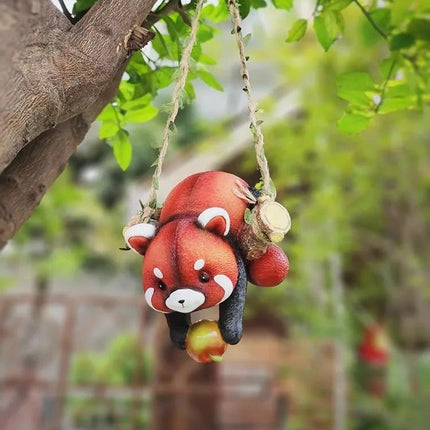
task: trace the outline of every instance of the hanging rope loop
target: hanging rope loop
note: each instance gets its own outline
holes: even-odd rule
[[[241,66],[241,73],[248,100],[248,107],[251,131],[254,138],[254,145],[258,167],[261,174],[262,184],[260,196],[256,197],[240,184],[235,192],[237,196],[245,200],[253,209],[245,214],[246,225],[243,229],[239,240],[242,250],[248,259],[259,258],[266,250],[268,245],[273,242],[279,242],[290,228],[291,222],[288,212],[285,208],[275,201],[276,193],[271,180],[268,163],[264,149],[264,139],[260,124],[257,118],[257,107],[253,97],[243,39],[241,31],[242,23],[236,0],[228,0],[228,5],[234,28],[233,30],[238,48]],[[204,4],[205,0],[198,0],[191,26],[190,34],[183,50],[178,70],[178,77],[172,94],[171,109],[163,131],[162,142],[156,163],[156,168],[153,174],[151,186],[147,203],[142,205],[140,213],[132,217],[125,230],[129,227],[139,223],[157,223],[160,213],[157,196],[159,188],[159,183],[172,132],[173,132],[176,118],[181,106],[181,100],[184,92],[190,65],[192,50],[195,44],[200,15]]]

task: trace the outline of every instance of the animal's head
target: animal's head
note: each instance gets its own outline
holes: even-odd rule
[[[230,296],[237,282],[238,274],[238,268],[236,259],[233,249],[223,238],[228,234],[230,227],[230,219],[228,213],[222,208],[214,207],[205,210],[196,218],[186,218],[174,220],[164,225],[157,231],[154,225],[143,223],[128,228],[124,233],[127,244],[134,250],[144,256],[143,269],[143,282],[146,301],[155,310],[166,313],[175,312],[187,313],[219,304]]]

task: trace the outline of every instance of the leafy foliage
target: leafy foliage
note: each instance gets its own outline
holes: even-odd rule
[[[147,383],[151,380],[152,370],[152,358],[149,352],[143,349],[135,335],[127,334],[123,334],[113,339],[105,351],[97,352],[82,352],[74,356],[71,364],[70,377],[71,382],[84,385],[91,384],[110,385],[119,386],[136,385]]]
[[[126,129],[128,124],[135,123],[141,123],[152,120],[160,111],[152,104],[159,91],[171,85],[176,80],[176,69],[181,58],[182,48],[189,33],[189,23],[183,14],[175,13],[171,15],[161,15],[159,22],[152,27],[156,36],[149,47],[142,52],[135,53],[128,65],[126,72],[125,79],[121,82],[117,96],[104,110],[98,118],[101,122],[99,133],[100,139],[107,139],[108,144],[112,145],[115,158],[122,169],[126,170],[130,164],[132,157],[132,146]],[[216,22],[227,17],[226,5],[222,1],[218,6],[210,5],[206,6],[202,12],[201,22],[197,34],[197,40],[192,53],[192,61],[185,90],[183,103],[196,97],[192,82],[198,77],[209,86],[221,92],[223,88],[206,67],[216,63],[214,59],[203,53],[202,45],[212,39],[217,31],[213,26],[207,23],[211,21]],[[160,142],[154,142],[153,146],[157,146]]]
[[[362,4],[360,0],[316,0],[312,16],[299,18],[294,21],[287,35],[286,43],[302,41],[308,28],[313,27],[316,38],[324,51],[328,51],[347,35],[353,19],[348,12],[354,8],[360,11],[367,27],[370,39],[380,38],[388,52],[387,58],[380,64],[381,76],[375,80],[364,71],[346,70],[338,76],[338,95],[348,102],[345,112],[337,122],[338,128],[344,133],[354,133],[365,130],[376,115],[383,115],[400,110],[421,109],[428,100],[430,91],[428,83],[430,71],[429,61],[430,25],[428,1],[411,1],[389,0],[385,2],[372,1],[369,6]],[[159,113],[153,104],[158,92],[174,82],[176,68],[181,56],[182,48],[189,32],[189,16],[192,12],[192,3],[181,10],[170,15],[163,14],[164,2],[154,12],[161,20],[151,27],[157,36],[143,52],[134,54],[115,100],[103,112],[99,118],[101,122],[99,137],[106,140],[113,148],[114,155],[123,171],[129,167],[132,156],[132,145],[127,132],[127,126],[132,123],[150,121]],[[215,90],[222,91],[222,86],[206,67],[216,64],[216,60],[204,53],[204,44],[214,38],[218,30],[213,26],[230,18],[225,0],[220,0],[215,4],[206,5],[203,11],[187,84],[184,102],[196,98],[192,81],[199,78]],[[238,2],[242,19],[246,19],[252,10],[267,7],[267,0],[245,0]],[[293,14],[294,0],[271,0],[272,5],[277,9]],[[74,7],[74,14],[87,10],[96,0],[78,0]],[[363,79],[366,74],[366,81],[356,81],[357,76]]]
[[[338,122],[338,126],[341,131],[348,133],[358,132],[367,128],[375,114],[384,114],[400,110],[422,108],[423,98],[427,99],[430,90],[428,85],[429,73],[429,41],[430,21],[428,17],[430,6],[428,2],[415,2],[409,3],[400,1],[372,2],[371,7],[367,9],[357,0],[318,0],[313,15],[313,25],[316,37],[326,52],[345,32],[345,28],[344,9],[353,5],[359,8],[372,30],[384,40],[390,52],[389,57],[381,63],[382,81],[374,83],[370,77],[358,72],[349,72],[338,77],[338,95],[349,102],[346,112]],[[295,36],[287,37],[287,42],[299,41],[304,35],[304,31],[298,31],[304,28],[303,18],[295,22],[290,31]]]
[[[69,377],[70,382],[77,385],[93,385],[117,387],[132,386],[136,387],[150,382],[152,378],[153,366],[152,356],[148,351],[143,349],[136,336],[125,332],[113,339],[105,351],[97,352],[82,352],[75,355],[72,360]],[[110,400],[107,404],[103,400],[87,399],[68,397],[66,405],[67,413],[73,422],[82,429],[94,429],[94,422],[103,423],[103,428],[119,430],[126,430],[133,426],[139,426],[139,428],[147,428],[149,421],[149,403],[146,399],[139,402],[124,398]]]

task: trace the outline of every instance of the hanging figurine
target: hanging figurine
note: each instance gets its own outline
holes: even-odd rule
[[[185,340],[190,323],[190,312],[219,305],[219,329],[223,339],[230,344],[238,343],[242,334],[242,320],[248,279],[254,284],[262,286],[275,286],[284,280],[288,271],[288,259],[280,248],[270,242],[269,233],[262,233],[267,235],[266,243],[262,242],[260,248],[249,249],[256,244],[248,240],[248,229],[253,228],[244,221],[249,202],[240,197],[242,190],[249,190],[248,185],[236,176],[223,172],[206,172],[190,176],[178,184],[169,194],[164,204],[157,225],[153,222],[140,223],[124,228],[124,237],[128,246],[145,257],[143,263],[143,283],[146,301],[155,310],[166,314],[172,341],[180,348],[185,348]],[[268,223],[267,228],[275,232],[276,238],[282,238],[290,226],[289,214],[277,203],[272,202],[273,208],[265,211],[265,218],[256,220],[256,224]],[[255,198],[253,206],[256,214],[262,212]]]
[[[274,200],[260,123],[256,117],[256,107],[251,95],[251,89],[244,50],[239,12],[235,0],[229,0],[229,7],[234,23],[234,30],[241,60],[242,74],[248,99],[250,126],[254,137],[257,160],[262,179],[262,185],[258,190],[250,187],[245,181],[232,174],[217,171],[194,174],[181,181],[169,194],[160,212],[155,210],[158,185],[169,142],[169,137],[180,106],[180,96],[185,87],[191,54],[195,42],[199,16],[205,0],[198,0],[191,28],[190,36],[182,54],[177,81],[172,96],[172,110],[167,121],[148,202],[139,215],[133,218],[123,232],[128,247],[144,256],[143,265],[143,286],[147,303],[155,310],[165,314],[170,331],[171,340],[180,349],[186,349],[191,358],[200,362],[220,361],[228,343],[237,345],[242,335],[242,323],[248,279],[257,286],[276,286],[287,277],[289,265],[286,255],[274,242],[280,242],[290,228],[291,222],[287,210]],[[189,313],[219,305],[219,321],[201,321],[191,325]]]

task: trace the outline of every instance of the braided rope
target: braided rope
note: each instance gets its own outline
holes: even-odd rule
[[[241,32],[242,26],[242,22],[236,0],[228,0],[228,4],[231,17],[234,28],[234,32],[240,56],[242,78],[244,83],[244,91],[247,93],[249,117],[251,122],[250,127],[254,137],[254,143],[258,167],[260,171],[263,184],[263,193],[266,195],[271,195],[271,178],[267,159],[265,155],[264,146],[264,137],[256,114],[257,110],[256,104],[253,98],[249,74],[247,67],[247,60],[243,38]]]
[[[145,222],[156,212],[157,194],[159,187],[159,181],[162,171],[164,160],[166,156],[169,143],[170,136],[175,123],[176,118],[181,106],[181,97],[185,87],[189,69],[192,50],[195,44],[200,15],[205,0],[198,0],[191,26],[189,38],[183,51],[178,71],[178,77],[173,92],[171,104],[172,108],[171,112],[167,120],[163,133],[162,143],[157,160],[157,166],[153,174],[151,188],[149,193],[148,202],[143,208],[139,218],[139,222]]]

